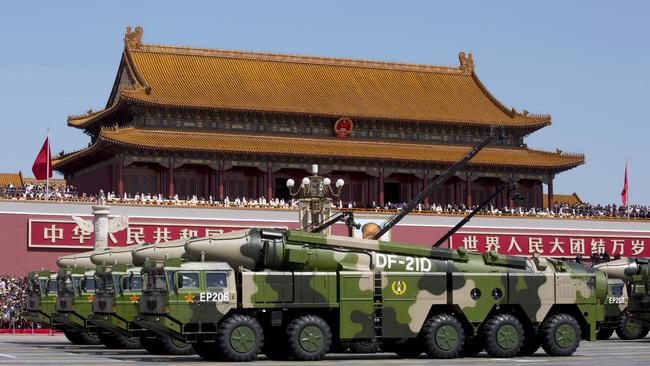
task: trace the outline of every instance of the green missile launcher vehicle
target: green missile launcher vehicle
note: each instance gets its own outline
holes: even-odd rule
[[[149,266],[157,261],[166,261],[178,266],[183,262],[189,260],[196,260],[197,258],[186,253],[184,249],[186,239],[181,239],[142,247],[133,250],[132,257],[134,265],[145,266],[142,270],[144,293],[153,289],[146,286],[147,271]],[[139,308],[147,305],[140,300],[136,313],[129,313],[129,316],[132,321],[131,327],[135,329],[140,329],[139,333],[141,345],[149,352],[153,354],[170,355],[186,355],[195,353],[193,348],[186,342],[182,339],[172,337],[166,333],[158,333],[142,327],[137,321],[137,318],[133,321],[136,314],[139,313]]]
[[[26,310],[30,316],[30,320],[39,324],[43,327],[51,328],[51,324],[52,316],[55,312],[55,305],[58,289],[56,278],[56,274],[48,270],[42,270],[28,273],[28,281],[29,285],[26,294]]]
[[[140,267],[132,267],[132,251],[138,247],[134,245],[125,247],[113,248],[91,255],[91,261],[97,265],[94,276],[96,285],[96,289],[92,304],[93,313],[89,315],[88,321],[97,328],[97,333],[103,344],[110,348],[125,349],[132,349],[141,348],[138,330],[131,327],[133,318],[137,313],[137,306],[141,293],[141,284]]]
[[[67,338],[74,344],[81,344],[96,345],[101,343],[95,328],[88,321],[89,314],[92,314],[92,303],[95,290],[94,269],[90,270],[85,267],[77,267],[75,268],[63,268],[59,269],[56,279],[58,287],[55,308],[56,312],[52,315],[52,326],[55,330],[63,331]]]
[[[616,260],[595,265],[594,267],[606,273],[611,281],[618,280],[625,284],[622,289],[628,294],[628,300],[625,306],[617,307],[622,310],[616,322],[616,326],[615,330],[619,338],[629,340],[643,338],[647,335],[650,329],[650,291],[646,290],[650,287],[650,261],[646,258],[623,258]],[[624,300],[619,296],[615,293],[606,299],[606,309],[609,308],[612,314],[616,309],[616,304]]]
[[[581,339],[596,340],[596,323],[603,320],[603,303],[608,288],[604,273],[575,263],[537,257],[533,259],[487,253],[470,253],[465,250],[433,249],[382,241],[333,236],[278,229],[251,229],[205,238],[189,240],[185,246],[188,253],[202,256],[206,261],[185,263],[174,266],[151,265],[143,268],[144,291],[137,323],[151,331],[191,343],[198,354],[205,358],[238,361],[253,360],[261,350],[271,358],[289,358],[302,361],[322,359],[329,350],[358,341],[377,342],[384,349],[405,357],[414,357],[424,353],[433,358],[449,358],[475,354],[484,349],[493,357],[511,357],[535,352],[541,345],[549,355],[566,356],[575,352]]]

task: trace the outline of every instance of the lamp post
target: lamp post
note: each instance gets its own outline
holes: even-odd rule
[[[317,224],[330,216],[332,204],[332,200],[329,196],[338,198],[345,183],[343,179],[337,179],[335,185],[336,189],[332,188],[330,178],[324,177],[318,175],[318,164],[312,165],[312,175],[307,177],[302,178],[300,186],[296,188],[294,179],[288,179],[286,184],[292,197],[303,195],[298,199],[299,215],[299,221],[302,229],[312,224]],[[329,234],[329,227],[327,234]]]

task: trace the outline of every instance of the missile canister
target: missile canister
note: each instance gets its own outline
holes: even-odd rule
[[[185,252],[185,244],[188,239],[179,239],[177,240],[148,245],[137,248],[132,251],[133,265],[142,266],[148,260],[155,262],[158,261],[164,261],[168,259],[174,259],[179,258],[185,260],[199,260],[200,258]]]

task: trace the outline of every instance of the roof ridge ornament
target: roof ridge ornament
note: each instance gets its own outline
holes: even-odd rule
[[[473,74],[475,66],[473,58],[473,54],[471,53],[466,54],[465,52],[461,51],[459,54],[460,65],[460,69]]]
[[[131,26],[127,26],[127,30],[124,37],[125,47],[131,49],[140,49],[142,45],[141,38],[142,40],[143,28],[140,26],[136,26],[133,32]]]

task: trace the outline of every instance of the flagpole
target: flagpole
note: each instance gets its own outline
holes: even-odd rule
[[[629,203],[630,202],[629,195],[629,176],[628,167],[629,169],[628,163],[628,159],[626,159],[626,171],[628,183],[626,191],[627,198],[626,203],[627,220],[629,220],[630,216]]]
[[[46,199],[49,199],[49,179],[50,159],[50,146],[49,135],[50,129],[48,126],[47,131],[47,146],[46,157],[47,155],[46,164],[46,190],[45,188]]]

